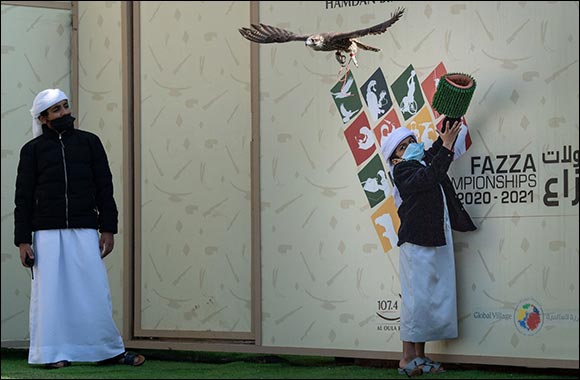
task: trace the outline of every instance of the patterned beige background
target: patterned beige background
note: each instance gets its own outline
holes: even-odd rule
[[[428,350],[455,354],[572,359],[578,357],[578,205],[571,206],[578,180],[572,164],[551,166],[541,163],[542,153],[569,144],[578,152],[578,3],[468,2],[395,2],[326,9],[327,2],[260,2],[260,21],[302,33],[349,30],[382,22],[398,5],[407,7],[406,15],[383,35],[366,37],[363,42],[382,48],[380,53],[362,52],[357,55],[361,67],[352,69],[359,87],[380,66],[389,85],[412,63],[421,81],[443,60],[448,70],[472,73],[479,85],[467,114],[474,146],[450,169],[453,177],[469,176],[471,156],[491,156],[497,165],[496,154],[530,154],[535,161],[537,179],[533,204],[502,204],[496,200],[488,204],[466,206],[480,227],[477,232],[455,235],[459,296],[460,340],[429,345]],[[329,91],[337,81],[338,67],[332,53],[312,52],[301,43],[261,45],[262,231],[263,333],[264,345],[400,351],[399,334],[386,328],[376,314],[379,300],[397,300],[399,291],[397,250],[384,254],[370,219],[372,212],[357,177],[357,167],[344,137],[344,126]],[[533,297],[546,313],[563,316],[572,313],[576,321],[545,321],[541,330],[531,337],[517,331],[512,317],[519,301]],[[547,178],[562,175],[563,168],[569,169],[571,197],[564,199],[560,190],[560,207],[544,207],[541,198]]]
[[[142,2],[140,6],[141,114],[141,216],[141,299],[140,328],[152,330],[183,330],[225,332],[249,332],[251,324],[250,269],[250,107],[249,50],[233,26],[246,23],[249,17],[249,2]]]
[[[30,271],[21,266],[18,249],[14,245],[13,227],[14,223],[14,190],[20,147],[32,137],[30,109],[34,98],[38,92],[48,88],[58,87],[70,94],[70,79],[71,67],[70,60],[71,10],[50,10],[16,6],[1,5],[2,44],[1,73],[1,120],[2,204],[1,220],[2,294],[2,341],[20,341],[28,338],[28,308],[30,293]]]
[[[30,288],[28,271],[21,267],[17,250],[13,244],[14,185],[20,147],[31,138],[31,120],[28,111],[37,92],[46,88],[59,87],[72,96],[70,89],[71,11],[2,5],[2,225],[2,304],[11,306],[2,309],[2,341],[22,341],[28,338],[28,305]],[[114,253],[107,257],[106,262],[112,294],[113,314],[118,327],[122,330],[122,313],[123,215],[122,108],[123,104],[121,83],[121,2],[79,2],[79,104],[72,104],[73,114],[77,119],[77,125],[100,136],[107,152],[114,180],[115,196],[120,213],[120,228]]]
[[[105,260],[109,278],[109,283],[112,290],[113,315],[118,327],[122,332],[123,300],[123,258],[124,252],[123,241],[124,237],[123,212],[124,203],[123,188],[123,156],[125,147],[123,145],[123,110],[124,102],[122,90],[122,63],[121,2],[83,1],[78,3],[78,50],[79,64],[78,68],[79,82],[78,93],[79,99],[78,114],[80,127],[93,132],[100,136],[107,153],[114,183],[114,193],[119,213],[119,232],[115,237],[115,249]]]
[[[464,71],[475,76],[479,85],[467,114],[473,147],[451,167],[454,178],[470,176],[472,157],[489,156],[496,165],[499,155],[519,154],[534,159],[533,204],[490,202],[467,206],[480,228],[474,233],[456,235],[460,339],[428,345],[428,351],[438,353],[578,360],[578,204],[571,205],[578,188],[577,163],[546,164],[541,158],[568,145],[578,152],[578,2],[391,2],[327,9],[325,1],[309,2],[260,2],[260,21],[299,32],[347,30],[379,23],[399,5],[407,7],[406,16],[383,35],[365,38],[364,42],[382,48],[380,53],[361,52],[358,57],[360,67],[352,69],[359,86],[380,66],[390,85],[412,63],[421,81],[442,61],[449,71]],[[237,27],[249,24],[247,2],[209,3],[161,2],[141,4],[142,114],[141,133],[142,185],[142,325],[149,330],[202,330],[247,332],[249,328],[250,235],[249,204],[249,43],[237,36]],[[344,137],[344,126],[329,91],[337,81],[338,66],[332,53],[311,52],[299,42],[260,46],[262,249],[262,337],[264,346],[342,349],[400,352],[401,346],[395,325],[378,318],[379,306],[398,301],[398,250],[384,253],[371,220],[372,212],[357,177],[357,168]],[[80,103],[88,107],[81,115],[107,125],[102,131],[117,177],[122,153],[118,114],[119,96],[116,48],[119,12],[118,3],[96,2],[78,14],[86,28],[102,29],[103,35],[81,48]],[[27,330],[22,318],[28,305],[19,292],[27,292],[28,280],[11,245],[12,209],[3,202],[2,257],[15,270],[9,276],[2,265],[3,305],[12,300],[21,306],[2,316],[2,340],[26,338]],[[531,300],[543,309],[543,325],[530,337],[517,329],[512,315],[524,300]],[[11,202],[13,181],[4,171],[9,151],[3,137],[2,197]],[[550,208],[543,203],[545,184],[556,178],[560,205]],[[30,95],[12,107],[6,106],[3,63],[2,137],[6,111],[29,102]],[[110,260],[110,273],[120,273],[120,254]],[[118,317],[121,289],[112,288]],[[564,197],[564,172],[568,177],[568,197]],[[14,338],[5,337],[7,325],[15,330]],[[95,91],[107,92],[102,99],[94,99]]]

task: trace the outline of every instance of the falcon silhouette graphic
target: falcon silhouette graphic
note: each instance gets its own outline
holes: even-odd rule
[[[404,8],[398,8],[388,20],[374,26],[349,32],[331,32],[315,34],[296,34],[290,31],[280,28],[264,24],[252,24],[250,29],[243,27],[239,29],[241,35],[252,42],[261,43],[283,43],[293,41],[305,41],[305,45],[316,51],[336,51],[335,56],[340,65],[343,67],[347,66],[351,61],[358,67],[358,63],[356,59],[356,55],[359,49],[377,52],[381,49],[360,43],[357,38],[375,34],[382,34],[392,25],[401,18],[404,12]],[[347,57],[344,53],[348,54],[350,58],[347,63]]]

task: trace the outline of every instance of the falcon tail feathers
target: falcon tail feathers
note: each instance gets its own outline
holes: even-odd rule
[[[382,49],[377,48],[367,45],[364,44],[358,41],[354,41],[358,48],[363,49],[361,50],[366,50],[376,52],[380,51]]]

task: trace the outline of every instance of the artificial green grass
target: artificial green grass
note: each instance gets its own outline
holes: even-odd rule
[[[2,349],[1,372],[1,379],[384,379],[407,378],[398,374],[396,368],[385,368],[357,365],[351,360],[337,360],[333,358],[280,355],[266,355],[177,351],[138,350],[147,357],[147,361],[140,367],[133,367],[125,365],[101,366],[91,363],[75,363],[70,367],[60,369],[48,370],[38,366],[27,365],[27,350]],[[459,366],[448,366],[448,372],[441,374],[432,374],[420,376],[427,379],[559,379],[578,378],[578,371],[548,370],[534,370],[518,368],[500,369],[463,369]]]

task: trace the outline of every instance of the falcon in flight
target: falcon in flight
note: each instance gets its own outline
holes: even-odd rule
[[[344,67],[352,60],[358,68],[358,63],[356,59],[356,54],[359,49],[377,52],[381,49],[361,43],[358,39],[367,35],[380,34],[384,33],[390,26],[400,19],[404,12],[404,8],[398,8],[390,19],[371,27],[348,32],[333,32],[314,34],[309,35],[303,34],[296,34],[290,31],[280,28],[263,24],[252,24],[250,28],[241,27],[239,30],[243,37],[253,42],[260,43],[282,43],[292,41],[305,41],[305,45],[316,51],[336,51],[335,56],[340,65]],[[347,56],[342,53],[346,53],[351,57],[347,63]]]

